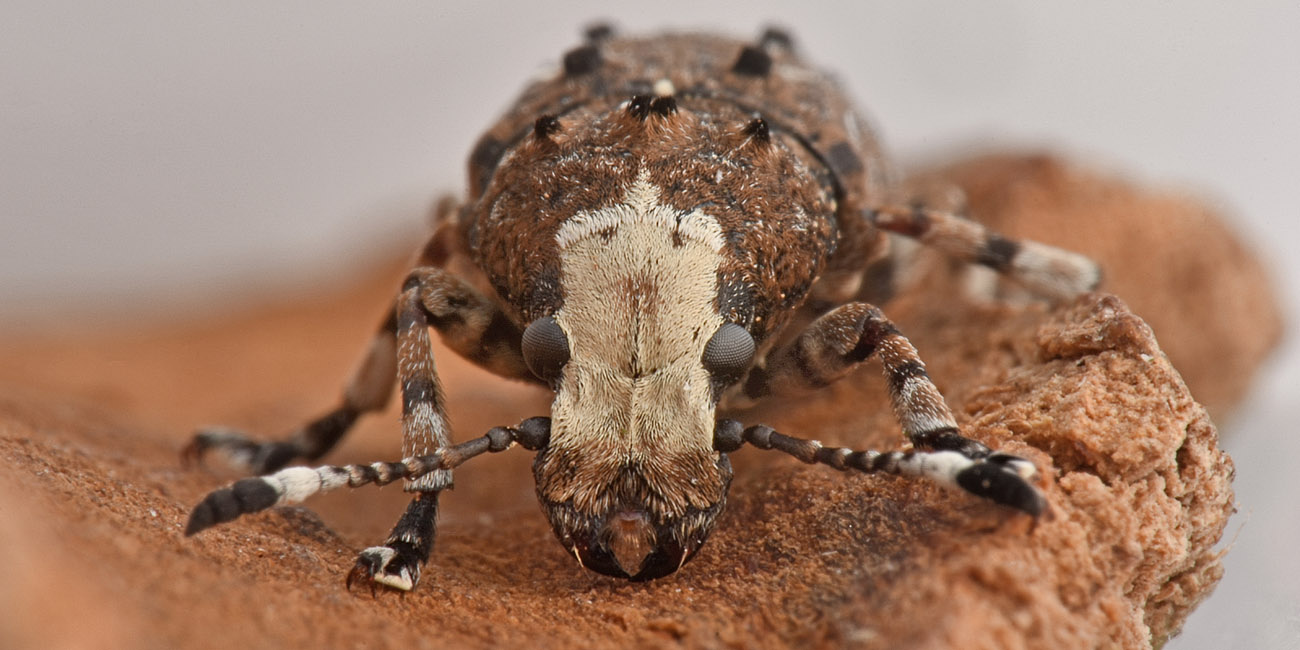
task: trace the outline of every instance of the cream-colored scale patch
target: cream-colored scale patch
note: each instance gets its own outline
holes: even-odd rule
[[[624,465],[635,464],[651,484],[675,482],[672,458],[685,454],[699,458],[712,456],[713,410],[709,375],[700,361],[705,345],[722,323],[715,306],[724,236],[716,219],[700,211],[685,214],[660,202],[660,190],[642,175],[629,189],[623,202],[605,209],[576,215],[561,227],[557,235],[565,294],[563,306],[554,316],[569,338],[571,351],[552,410],[551,448],[573,450],[585,459],[575,468],[579,475],[552,498],[558,501],[574,498],[578,506],[597,495],[584,493],[609,484]],[[697,495],[682,495],[682,499],[700,507]]]

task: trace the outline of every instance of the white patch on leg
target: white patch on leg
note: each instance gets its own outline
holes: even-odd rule
[[[955,451],[939,451],[935,452],[918,452],[899,462],[900,473],[928,478],[947,487],[961,489],[956,480],[957,475],[962,471],[972,466],[977,462]]]
[[[924,432],[932,432],[942,429],[956,427],[955,422],[944,414],[937,414],[927,410],[908,412],[902,419],[903,429],[909,436]]]
[[[1033,241],[1024,241],[1011,263],[1011,274],[1031,289],[1048,297],[1058,299],[1067,299],[1096,287],[1100,280],[1100,267],[1088,257]]]
[[[410,419],[415,431],[428,432],[428,436],[404,441],[403,454],[408,457],[430,455],[434,450],[450,444],[445,420],[432,404],[427,402],[421,402],[413,405]],[[452,484],[452,472],[448,470],[435,470],[423,476],[405,483],[404,491],[436,491],[449,488]]]
[[[220,426],[208,426],[200,429],[198,439],[202,441],[202,446],[207,449],[212,449],[223,455],[232,467],[247,471],[252,469],[253,463],[256,458],[256,446],[248,446],[252,441],[242,432],[232,428]]]
[[[374,582],[396,589],[403,591],[411,591],[414,587],[414,582],[410,577],[406,569],[404,569],[396,575],[386,574],[376,574],[373,578]]]
[[[383,572],[396,556],[396,551],[390,548],[382,546],[375,546],[363,550],[360,555],[369,557],[378,560],[376,572],[370,578],[375,582],[396,589],[408,592],[414,588],[415,582],[406,567],[394,575]]]
[[[902,428],[909,436],[924,432],[934,431],[946,428],[955,428],[956,424],[933,384],[928,378],[910,377],[899,387],[898,404],[898,415]]]
[[[995,453],[987,460],[997,463],[1027,481],[1034,479],[1038,473],[1036,466],[1031,462],[1025,459],[1005,454]]]

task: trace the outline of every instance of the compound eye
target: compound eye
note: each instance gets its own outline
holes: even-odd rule
[[[548,382],[553,382],[558,378],[563,367],[570,357],[569,343],[566,335],[554,317],[546,316],[537,319],[526,328],[522,336],[521,346],[524,359],[528,367],[538,378]]]
[[[750,367],[755,351],[755,343],[752,337],[744,327],[733,323],[723,323],[707,343],[702,356],[703,366],[718,380],[728,382],[736,380]]]

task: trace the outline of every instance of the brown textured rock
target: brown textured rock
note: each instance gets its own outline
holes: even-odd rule
[[[194,425],[217,421],[270,433],[285,431],[332,400],[402,272],[387,268],[336,294],[239,312],[206,322],[117,333],[0,339],[0,545],[11,565],[0,585],[0,647],[94,643],[104,647],[347,646],[705,646],[778,647],[800,644],[927,648],[1147,647],[1172,633],[1222,571],[1213,547],[1231,509],[1231,462],[1218,447],[1214,428],[1131,305],[1146,305],[1170,359],[1197,358],[1186,375],[1196,391],[1230,406],[1272,339],[1266,326],[1277,321],[1262,274],[1221,225],[1184,200],[1152,197],[1045,158],[1001,157],[960,165],[944,172],[965,184],[977,213],[1008,233],[1063,243],[1101,258],[1120,298],[1098,293],[1050,310],[1038,305],[980,304],[959,298],[942,276],[921,282],[928,290],[894,299],[886,309],[916,344],[969,434],[1035,461],[1043,471],[1052,513],[1039,521],[920,482],[839,473],[748,448],[732,456],[738,468],[729,508],[699,558],[670,578],[645,584],[622,583],[583,572],[556,543],[533,500],[528,455],[520,450],[478,460],[458,471],[457,490],[447,497],[435,557],[420,588],[405,597],[347,594],[341,581],[356,551],[383,537],[406,501],[400,490],[360,490],[246,519],[187,540],[179,534],[188,510],[206,491],[234,477],[218,469],[182,470],[175,454]],[[901,444],[876,363],[809,400],[746,414],[745,418],[842,445],[892,447]],[[444,352],[439,361],[460,438],[545,410],[543,393],[493,379]],[[329,461],[391,458],[399,448],[394,414],[367,419]],[[1265,326],[1257,340],[1228,337],[1203,347],[1198,334],[1235,331],[1249,323]]]

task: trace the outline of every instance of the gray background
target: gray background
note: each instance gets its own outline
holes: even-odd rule
[[[749,36],[773,21],[791,28],[809,58],[838,71],[903,160],[917,161],[988,143],[1049,147],[1155,186],[1190,191],[1226,209],[1271,264],[1292,312],[1300,297],[1297,200],[1300,156],[1300,2],[986,2],[828,3],[756,1],[742,3],[642,2],[620,7],[600,2],[510,4],[457,2],[40,2],[5,0],[0,6],[0,328],[31,328],[73,317],[90,326],[161,313],[193,317],[258,291],[311,290],[422,231],[427,206],[438,193],[461,188],[465,155],[474,139],[528,78],[577,41],[578,27],[602,16],[630,31],[666,27],[707,27]],[[1285,348],[1260,379],[1254,396],[1237,416],[1220,423],[1237,464],[1240,510],[1224,536],[1232,543],[1225,580],[1168,648],[1300,648],[1300,527],[1296,515],[1300,437],[1290,416],[1300,382],[1300,355],[1293,326]]]

